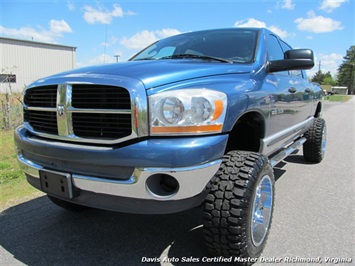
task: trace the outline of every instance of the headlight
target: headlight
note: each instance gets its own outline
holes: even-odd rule
[[[227,95],[221,92],[205,89],[186,89],[182,90],[164,92],[153,95],[149,97],[150,117],[150,130],[152,135],[177,135],[201,133],[218,133],[222,131],[224,121],[226,112],[227,102]]]

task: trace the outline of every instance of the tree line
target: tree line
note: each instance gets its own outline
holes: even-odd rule
[[[352,45],[349,50],[347,50],[346,54],[343,58],[343,63],[338,67],[337,72],[336,79],[334,79],[329,71],[324,73],[320,70],[314,74],[311,80],[312,82],[316,82],[322,85],[343,86],[348,88],[348,94],[355,94],[355,45]]]

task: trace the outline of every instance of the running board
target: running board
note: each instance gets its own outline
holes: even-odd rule
[[[294,142],[293,144],[289,146],[284,148],[269,158],[269,161],[272,167],[273,167],[286,157],[288,156],[294,151],[305,143],[307,139],[303,137]]]

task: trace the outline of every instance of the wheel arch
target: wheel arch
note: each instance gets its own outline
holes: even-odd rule
[[[241,150],[248,151],[259,152],[261,147],[261,139],[263,139],[265,135],[266,128],[266,124],[264,115],[258,111],[253,110],[243,114],[238,118],[229,134],[228,142],[226,148],[225,153],[234,150]]]
[[[322,102],[319,101],[317,105],[315,113],[314,112],[314,117],[316,118],[320,118],[322,113]]]

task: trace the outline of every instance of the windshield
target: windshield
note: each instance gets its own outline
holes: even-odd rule
[[[140,52],[130,59],[130,61],[143,60],[154,60],[188,58],[210,60],[214,58],[221,59],[235,63],[249,63],[253,62],[254,58],[257,37],[258,33],[258,29],[226,29],[222,30],[213,30],[194,32],[178,35],[161,40],[151,45]],[[193,55],[193,57],[184,57],[187,55]]]

